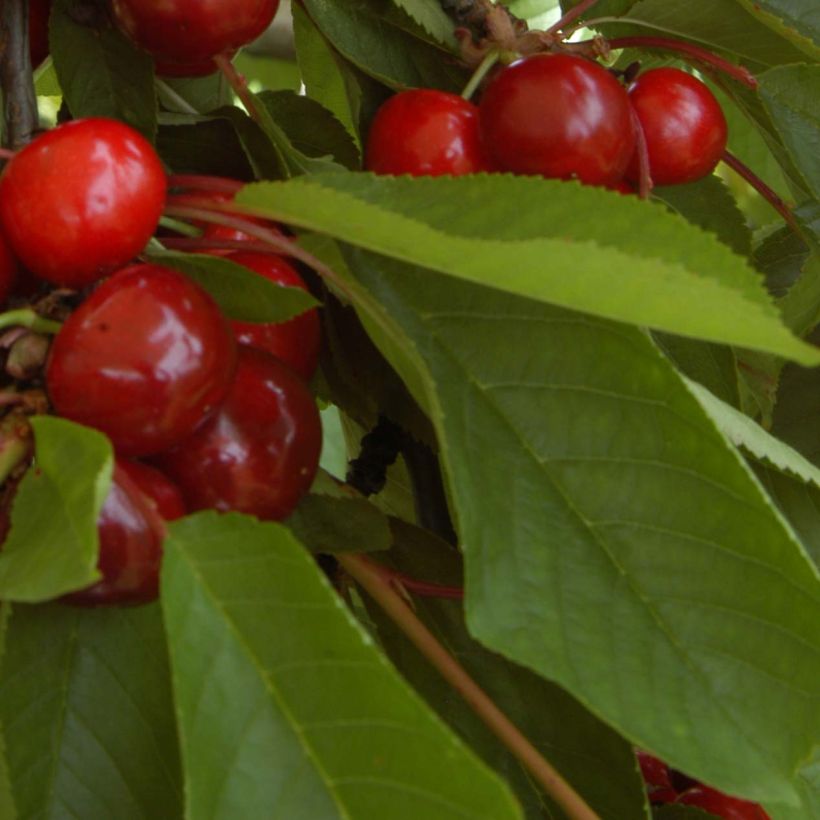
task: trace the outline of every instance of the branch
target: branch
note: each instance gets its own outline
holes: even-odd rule
[[[28,19],[28,0],[4,0],[0,5],[0,81],[4,102],[4,144],[14,150],[28,144],[39,125],[37,106],[29,54]]]
[[[570,820],[600,820],[599,816],[503,713],[417,617],[388,581],[370,567],[369,562],[360,555],[347,553],[337,555],[338,561],[353,578],[360,584],[413,644],[463,698],[485,724],[522,764],[539,784],[562,808]]]

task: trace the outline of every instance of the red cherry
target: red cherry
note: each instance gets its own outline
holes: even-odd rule
[[[0,220],[4,231],[18,258],[36,275],[55,284],[75,288],[82,288],[129,261],[141,251],[157,226],[165,201],[166,178],[160,161],[151,145],[135,130],[117,120],[90,118],[63,124],[42,135],[20,151],[8,162],[0,179]]]
[[[378,174],[423,176],[460,175],[491,170],[480,136],[478,109],[470,102],[454,94],[430,89],[414,89],[396,94],[381,106],[372,123],[367,140],[365,168]]]
[[[117,464],[127,475],[149,501],[153,502],[159,515],[166,521],[172,521],[184,516],[186,512],[185,505],[179,488],[158,469],[136,461],[120,459]]]
[[[770,820],[769,816],[759,804],[737,798],[731,797],[707,786],[701,785],[692,788],[680,794],[675,802],[701,808],[725,820]]]
[[[188,435],[225,398],[235,368],[235,342],[228,323],[209,295],[183,275],[157,265],[131,265],[110,277],[70,316],[54,340],[46,370],[46,386],[57,414],[106,433],[120,455],[140,456],[167,450]]]
[[[480,103],[481,125],[485,143],[492,159],[502,170],[561,179],[576,177],[586,184],[611,185],[621,180],[635,148],[635,135],[626,91],[612,75],[598,64],[577,56],[564,54],[539,54],[517,62],[502,70],[488,84]]]
[[[87,606],[144,603],[154,600],[158,593],[158,584],[164,534],[161,522],[150,508],[149,502],[122,468],[122,462],[118,461],[115,469],[113,482],[98,519],[99,549],[98,568],[103,578],[90,587],[64,596],[62,600],[72,604]]]
[[[320,322],[317,309],[313,308],[283,323],[254,323],[231,321],[232,327],[238,342],[266,351],[283,361],[305,380],[309,380],[316,370],[321,342]],[[298,272],[282,258],[273,255],[248,252],[231,252],[227,258],[254,271],[279,285],[299,288],[306,291],[307,287]]]
[[[317,470],[321,446],[321,423],[314,399],[304,382],[277,359],[257,349],[240,346],[236,378],[226,401],[214,416],[175,449],[158,457],[156,462],[180,487],[190,510],[208,509],[240,511],[267,520],[282,520],[289,515],[309,488]]]
[[[115,19],[120,27],[133,41],[156,59],[161,73],[178,74],[189,71],[195,76],[209,71],[203,70],[214,56],[235,50],[258,37],[271,23],[279,4],[279,0],[182,0],[111,0]]]
[[[668,767],[664,762],[645,751],[641,750],[636,750],[636,755],[644,781],[651,791],[655,789],[673,789]]]
[[[0,304],[4,303],[8,297],[16,283],[18,270],[17,262],[4,236],[0,232]]]
[[[660,185],[680,184],[695,181],[711,173],[721,158],[727,142],[727,123],[719,103],[707,86],[692,75],[675,68],[657,68],[641,74],[630,88],[629,97],[645,136],[649,158],[649,169],[653,182]],[[627,173],[628,179],[637,180],[639,175],[637,159],[633,158]]]
[[[46,59],[49,53],[48,26],[52,0],[29,0],[29,41],[31,66],[35,68]]]

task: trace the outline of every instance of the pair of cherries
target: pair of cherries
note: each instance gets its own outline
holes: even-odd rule
[[[32,274],[49,283],[75,289],[96,286],[63,325],[52,344],[45,370],[45,386],[55,414],[105,432],[118,455],[113,486],[99,519],[101,582],[69,597],[75,603],[134,603],[155,598],[163,529],[161,519],[200,509],[235,510],[273,521],[287,517],[309,487],[318,466],[322,431],[316,405],[306,383],[316,369],[321,332],[315,308],[279,325],[230,322],[207,293],[181,273],[155,264],[126,264],[140,252],[157,225],[166,198],[166,178],[152,146],[126,125],[106,119],[86,119],[62,125],[37,139],[10,159],[0,179],[0,226],[14,253]],[[229,258],[278,284],[306,288],[298,272],[281,257],[234,250]],[[132,459],[148,459],[152,468]]]
[[[665,185],[692,182],[712,172],[726,147],[727,123],[717,100],[700,80],[674,67],[651,70],[641,74],[628,90],[610,73],[592,60],[569,54],[538,54],[501,69],[488,83],[478,106],[455,95],[431,89],[410,90],[395,95],[379,109],[369,132],[366,150],[366,168],[380,174],[435,175],[501,171],[563,179],[576,178],[585,184],[612,187],[639,182],[638,127],[646,142],[650,175],[655,183]]]

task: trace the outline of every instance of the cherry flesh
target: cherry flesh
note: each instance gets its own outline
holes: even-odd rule
[[[480,102],[481,126],[485,144],[492,160],[501,170],[560,179],[576,178],[585,183],[595,185],[613,185],[620,181],[635,150],[635,136],[627,92],[610,73],[594,62],[569,54],[540,54],[522,60],[503,69],[489,82]]]
[[[656,185],[669,185],[693,182],[711,173],[721,158],[727,142],[727,123],[720,105],[708,87],[692,75],[675,68],[667,67],[647,71],[639,76],[630,88],[629,97],[645,136],[649,158],[650,176]],[[637,159],[633,158],[627,173],[629,180],[637,181],[639,173]]]
[[[699,785],[684,792],[677,797],[676,803],[695,806],[703,809],[725,820],[770,820],[769,816],[759,804],[737,798],[731,797],[707,786]]]
[[[83,288],[131,260],[145,245],[157,226],[165,202],[166,176],[153,147],[134,129],[118,121],[102,118],[91,118],[63,124],[38,137],[9,160],[0,179],[0,223],[17,257],[37,276],[59,286]]]
[[[487,155],[483,147],[480,133],[478,111],[475,105],[454,94],[430,89],[414,89],[396,94],[381,106],[374,119],[368,135],[365,156],[365,168],[378,174],[423,176],[460,175],[491,170]]]
[[[268,27],[278,8],[279,0],[236,0],[217,2],[210,0],[111,0],[115,19],[120,27],[135,43],[153,56],[157,62],[159,71],[166,74],[197,76],[215,70],[210,60],[217,55],[233,51],[255,39]]]
[[[180,442],[220,404],[230,387],[236,361],[235,342],[230,327],[209,295],[183,275],[158,265],[133,265],[118,272],[101,284],[64,324],[54,341],[46,369],[47,390],[57,414],[107,433],[119,455],[138,456],[161,452]]]
[[[189,510],[214,509],[224,512],[231,510],[254,515],[264,520],[282,520],[289,515],[309,488],[317,470],[321,447],[321,423],[314,399],[304,382],[276,358],[255,348],[240,346],[237,374],[229,395],[215,415],[175,449],[158,457],[155,462],[181,489]]]
[[[31,66],[35,68],[46,59],[49,53],[48,26],[52,0],[29,0],[29,41]]]
[[[143,494],[155,507],[162,519],[166,521],[173,521],[185,515],[186,510],[182,494],[177,486],[159,470],[146,464],[132,460],[120,459],[118,463],[119,468],[125,473]]]
[[[103,578],[90,587],[64,596],[62,600],[72,604],[86,606],[136,604],[150,602],[157,597],[164,531],[148,500],[122,469],[122,463],[118,461],[111,486],[98,520],[99,548],[98,568]]]
[[[266,351],[284,362],[307,382],[316,371],[321,343],[320,323],[317,309],[312,308],[283,323],[253,323],[232,321],[231,324],[238,342]],[[278,285],[308,290],[299,273],[282,258],[274,255],[248,252],[232,252],[227,258],[252,270]]]

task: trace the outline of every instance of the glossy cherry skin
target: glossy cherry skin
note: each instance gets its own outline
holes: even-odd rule
[[[3,234],[0,231],[0,306],[4,303],[14,288],[18,278],[18,267],[17,262]]]
[[[561,54],[540,54],[522,60],[503,69],[489,82],[480,102],[480,117],[484,143],[494,163],[502,170],[522,174],[564,179],[575,178],[592,185],[613,185],[622,178],[635,148],[635,136],[627,92],[610,73],[594,62],[573,55]]]
[[[649,158],[649,171],[654,183],[660,185],[680,184],[695,181],[711,173],[721,158],[727,142],[727,123],[720,105],[708,87],[692,75],[675,68],[668,67],[650,70],[640,75],[629,90],[629,97],[645,136]],[[627,173],[628,179],[637,180],[639,175],[637,159],[633,158]]]
[[[731,797],[707,786],[702,785],[693,787],[679,795],[675,802],[701,808],[725,820],[770,820],[769,816],[759,804]]]
[[[221,403],[231,385],[236,359],[235,343],[230,326],[208,294],[181,274],[157,265],[133,265],[118,272],[101,284],[64,324],[53,343],[46,369],[46,387],[56,413],[64,417],[97,429],[108,435],[119,455],[140,456],[167,450],[188,435]]]
[[[153,503],[159,515],[166,521],[173,521],[185,515],[186,509],[182,495],[178,487],[158,469],[143,463],[126,459],[118,459],[118,466],[131,480],[149,501]]]
[[[99,549],[98,568],[103,578],[90,587],[65,596],[61,599],[68,603],[85,606],[136,604],[149,602],[157,598],[164,532],[161,522],[150,508],[149,501],[121,468],[123,463],[118,461],[111,487],[98,519]]]
[[[154,57],[161,72],[168,74],[187,72],[193,76],[208,72],[205,68],[214,56],[235,50],[255,39],[268,27],[278,8],[280,0],[162,0],[111,0],[115,19],[122,30],[138,45]]]
[[[244,512],[265,520],[282,520],[289,515],[309,488],[317,470],[321,447],[321,423],[314,399],[304,382],[279,360],[255,348],[240,346],[236,378],[227,399],[214,416],[174,450],[155,458],[155,463],[178,484],[190,510],[210,509]]]
[[[413,89],[396,94],[382,105],[375,116],[368,135],[365,154],[365,168],[378,174],[391,175],[409,174],[415,176],[460,175],[492,170],[482,143],[479,126],[478,108],[470,102],[454,94],[430,89]]]
[[[29,38],[31,66],[35,68],[46,59],[49,53],[48,26],[52,0],[29,0]]]
[[[231,324],[238,342],[263,350],[279,358],[306,381],[310,380],[316,370],[321,342],[320,322],[317,309],[312,308],[283,323],[253,323],[232,321]],[[227,255],[228,259],[250,269],[281,286],[294,287],[307,291],[307,287],[298,272],[282,258],[274,255],[248,252],[234,252]]]
[[[36,276],[61,286],[81,289],[128,262],[142,250],[156,228],[165,202],[166,175],[153,147],[134,129],[116,120],[91,118],[65,123],[36,138],[9,161],[0,178],[0,223],[16,255]]]

